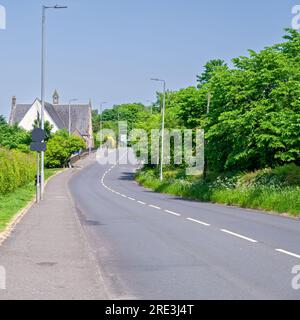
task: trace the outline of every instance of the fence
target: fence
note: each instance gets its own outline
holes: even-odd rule
[[[80,160],[86,158],[89,154],[94,152],[97,151],[97,148],[92,148],[94,149],[89,149],[83,150],[79,153],[72,156],[71,157],[69,160],[69,166],[72,167],[73,167],[74,164]]]

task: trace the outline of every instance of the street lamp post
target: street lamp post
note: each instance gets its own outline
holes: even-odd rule
[[[57,6],[43,6],[42,9],[42,57],[41,61],[42,65],[41,68],[41,129],[44,130],[45,126],[45,57],[45,34],[46,14],[46,10],[49,9],[65,9],[68,7],[66,6],[61,6],[55,5]],[[44,173],[44,163],[45,155],[43,151],[41,154],[41,190],[40,197],[43,198],[44,190],[44,180],[45,182]]]
[[[78,99],[70,99],[69,102],[69,119],[68,123],[69,127],[68,128],[69,136],[71,136],[72,126],[71,128],[72,123],[71,116],[71,103],[74,102],[78,101]]]
[[[163,181],[163,174],[164,156],[164,142],[165,124],[165,118],[166,100],[166,81],[161,79],[150,79],[153,81],[163,82],[163,98],[162,117],[162,121],[161,142],[161,153],[160,170],[160,181]]]

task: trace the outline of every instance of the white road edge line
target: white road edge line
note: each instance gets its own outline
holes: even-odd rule
[[[141,201],[136,201],[139,203],[143,205],[146,205],[146,203]]]
[[[286,251],[282,249],[276,249],[276,251],[282,253],[286,254],[290,256],[292,256],[296,258],[300,259],[300,255],[295,254],[291,252]]]
[[[257,243],[258,241],[255,240],[244,236],[233,232],[229,231],[225,229],[221,229],[221,231],[230,235],[240,238],[253,243]]]
[[[153,205],[149,205],[149,207],[159,210],[161,210],[161,208]]]
[[[165,212],[173,215],[179,217],[182,215],[169,210],[164,210]]]
[[[135,199],[130,197],[128,197],[129,200],[134,201],[135,201]]]
[[[211,226],[210,224],[203,222],[202,221],[190,218],[187,218],[187,220],[200,224],[208,227]]]

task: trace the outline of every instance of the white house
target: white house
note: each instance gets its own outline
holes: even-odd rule
[[[69,130],[70,125],[72,135],[73,134],[82,137],[86,142],[87,148],[94,146],[92,122],[92,108],[91,103],[84,105],[78,105],[59,104],[59,93],[55,90],[53,97],[53,104],[45,103],[45,121],[47,121],[53,126],[52,132],[54,133],[59,130],[64,129]],[[17,104],[16,97],[12,97],[12,102],[11,113],[9,123],[12,125],[16,124],[20,127],[28,131],[32,131],[35,120],[40,119],[41,111],[41,102],[38,98],[31,104]]]

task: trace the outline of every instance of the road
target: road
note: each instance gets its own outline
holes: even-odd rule
[[[184,200],[180,198],[152,192],[138,185],[134,180],[135,165],[100,165],[95,161],[69,181],[69,187],[76,204],[79,216],[90,245],[94,252],[112,299],[271,299],[300,299],[300,290],[293,289],[292,284],[293,276],[292,271],[293,267],[300,264],[300,221],[255,211]]]

